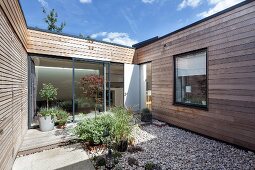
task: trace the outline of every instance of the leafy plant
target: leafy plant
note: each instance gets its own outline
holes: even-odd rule
[[[161,169],[160,165],[152,163],[153,162],[147,162],[145,165],[145,170],[161,170],[162,168]]]
[[[56,112],[56,117],[59,124],[61,126],[65,125],[68,120],[69,116],[69,114],[65,111],[61,109]]]
[[[47,83],[49,84],[43,84],[43,88],[41,89],[39,93],[42,98],[46,99],[47,105],[47,110],[49,107],[49,101],[53,101],[55,98],[56,100],[57,92],[58,89],[54,87],[51,83]]]
[[[40,108],[38,115],[41,116],[45,117],[49,116],[53,116],[51,117],[55,116],[58,111],[58,108],[52,107],[54,108],[49,108],[49,109],[42,107],[44,108]]]
[[[89,97],[90,98],[94,101],[94,105],[95,111],[96,113],[97,108],[102,105],[103,100],[101,95],[103,91],[103,80],[104,82],[103,76],[97,75],[89,75],[80,79],[80,87],[82,90],[85,97]]]
[[[134,165],[139,166],[139,164],[138,160],[132,157],[128,157],[128,164],[133,167]]]
[[[105,166],[106,164],[106,159],[104,157],[100,156],[98,158],[97,156],[96,162],[96,166]]]
[[[121,141],[126,140],[131,136],[132,129],[133,127],[131,124],[131,123],[133,116],[128,110],[123,107],[116,107],[112,109],[114,121],[112,129],[112,135],[115,141],[118,143]]]
[[[152,120],[152,116],[151,112],[148,108],[144,108],[143,110],[142,108],[141,117],[141,121],[146,122],[151,122]]]
[[[88,142],[93,145],[99,144],[104,142],[104,138],[103,136],[105,129],[111,130],[112,125],[113,123],[113,119],[111,115],[102,115],[95,118],[89,119],[88,118],[78,123],[74,130],[75,135],[81,140]]]
[[[46,10],[47,9],[43,8],[43,13],[47,15],[46,18],[44,18],[45,23],[49,24],[48,25],[48,30],[51,31],[58,32],[62,32],[63,28],[67,25],[65,24],[67,23],[63,22],[59,25],[61,26],[57,26],[58,19],[58,15],[56,11],[54,10],[56,9],[51,9],[49,13],[47,14]]]

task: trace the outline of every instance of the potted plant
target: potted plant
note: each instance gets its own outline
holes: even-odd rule
[[[44,132],[49,131],[54,129],[54,115],[55,109],[53,108],[48,109],[46,108],[41,108],[38,114],[39,120],[39,124],[40,130]]]
[[[48,84],[43,84],[43,88],[41,89],[39,93],[41,97],[41,98],[46,99],[46,108],[41,108],[38,115],[39,121],[40,130],[43,131],[48,131],[53,130],[54,126],[54,117],[56,112],[56,108],[50,108],[49,110],[49,101],[54,101],[52,100],[56,99],[57,93],[57,88],[56,88],[50,83]]]
[[[141,121],[146,122],[152,122],[152,115],[151,111],[147,108],[143,108],[145,109],[142,109],[141,116]]]
[[[58,110],[56,114],[56,118],[58,123],[58,126],[57,127],[62,129],[65,128],[67,122],[69,117],[69,114],[65,111],[61,109],[59,110]]]

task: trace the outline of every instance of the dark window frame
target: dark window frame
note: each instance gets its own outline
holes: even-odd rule
[[[177,106],[181,106],[191,108],[197,109],[204,110],[208,111],[209,106],[209,102],[208,93],[209,92],[208,87],[208,54],[208,49],[206,48],[201,48],[203,49],[199,49],[183,53],[178,54],[173,56],[173,74],[174,72],[173,81],[173,105]],[[201,105],[188,103],[178,102],[176,100],[176,59],[185,55],[192,54],[200,52],[204,52],[202,51],[206,52],[206,104],[205,106]]]

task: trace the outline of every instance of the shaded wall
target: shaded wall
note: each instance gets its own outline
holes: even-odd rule
[[[27,54],[25,49],[26,43],[25,44],[26,39],[24,35],[26,31],[26,27],[25,22],[17,1],[13,1],[1,0],[0,3],[0,130],[4,130],[0,134],[0,170],[6,170],[11,169],[13,163],[24,136],[27,130],[28,111],[27,107],[28,103],[27,102],[28,98],[27,89]]]
[[[220,15],[186,29],[182,30],[136,50],[134,63],[142,63],[152,61],[152,93],[153,101],[152,105],[153,115],[157,118],[180,127],[184,128],[244,147],[255,150],[255,55],[255,1],[246,1],[242,5]],[[179,54],[203,48],[207,48],[208,52],[208,92],[209,98],[208,111],[206,111],[173,105],[174,72],[173,60],[173,56]]]

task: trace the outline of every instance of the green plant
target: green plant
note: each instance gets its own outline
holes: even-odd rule
[[[106,159],[104,157],[100,156],[98,158],[97,156],[96,162],[96,166],[105,166],[106,164]]]
[[[131,123],[133,117],[132,113],[128,111],[128,110],[123,107],[116,107],[111,110],[113,113],[114,122],[112,126],[112,136],[117,143],[119,143],[120,141],[127,140],[131,135],[131,131],[132,133],[133,126]]]
[[[141,117],[141,121],[146,122],[151,122],[152,120],[152,116],[151,112],[148,108],[144,108],[143,110],[142,108]]]
[[[104,139],[103,134],[106,128],[107,129],[108,129],[110,132],[112,127],[113,121],[113,119],[111,115],[102,115],[95,118],[88,119],[88,118],[78,123],[74,130],[74,134],[81,140],[87,142],[94,145],[99,144],[104,142]]]
[[[139,166],[139,164],[138,160],[132,157],[128,157],[128,164],[133,167],[134,165]]]
[[[68,120],[69,116],[69,114],[65,111],[61,109],[59,109],[56,113],[56,117],[59,124],[61,126],[65,125]]]
[[[63,28],[67,25],[66,24],[65,22],[62,22],[60,26],[57,26],[58,19],[58,15],[56,11],[54,9],[50,10],[51,11],[47,14],[46,10],[47,9],[43,8],[43,13],[47,15],[46,18],[44,18],[45,23],[48,25],[48,30],[51,31],[58,32],[62,32]]]
[[[145,165],[145,170],[161,170],[162,168],[161,169],[160,165],[152,163],[153,162],[147,162]]]
[[[43,107],[42,109],[41,107],[38,113],[39,116],[44,116],[42,117],[50,116],[54,117],[58,111],[58,108],[56,107],[50,108],[48,109]]]
[[[42,98],[46,99],[47,105],[47,110],[49,107],[49,101],[53,101],[55,98],[56,100],[57,92],[58,89],[54,87],[51,83],[47,83],[49,84],[43,84],[43,88],[41,89],[39,93]]]

